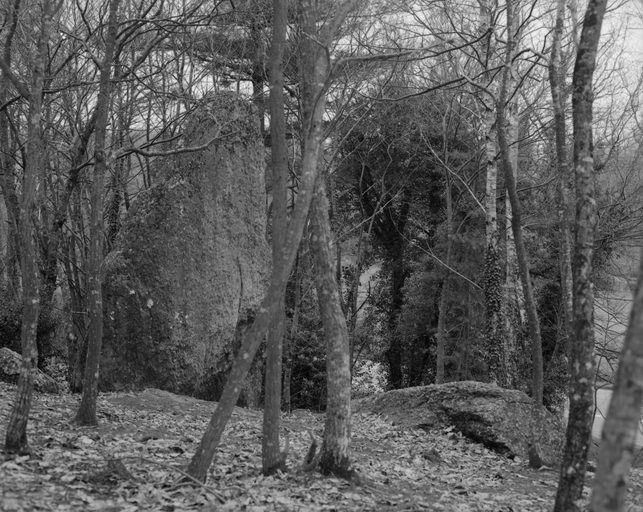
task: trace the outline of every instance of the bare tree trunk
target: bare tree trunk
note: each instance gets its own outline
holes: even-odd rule
[[[273,271],[276,276],[282,272],[280,267],[284,262],[282,254],[286,240],[287,191],[288,167],[288,151],[286,137],[286,122],[284,110],[284,97],[283,56],[286,43],[287,7],[285,0],[274,0],[273,36],[270,54],[269,71],[270,93],[270,131],[272,147],[272,172],[273,176],[272,193],[272,241]],[[280,451],[279,440],[279,429],[281,409],[282,381],[282,352],[285,329],[285,287],[281,296],[277,297],[278,307],[276,315],[272,318],[268,336],[266,360],[265,393],[262,445],[262,458],[263,474],[267,475],[286,470],[286,462]]]
[[[641,405],[643,401],[643,254],[642,252],[639,267],[639,272],[629,324],[621,354],[615,384],[602,434],[597,468],[592,495],[591,508],[592,512],[617,511],[624,511],[629,472],[631,467],[640,417]]]
[[[325,189],[325,176],[320,172],[318,176],[310,214],[312,234],[311,243],[314,255],[316,289],[322,323],[326,340],[327,400],[324,435],[319,462],[320,471],[324,474],[331,474],[341,478],[352,479],[357,478],[349,460],[350,436],[350,401],[351,381],[349,340],[346,319],[343,309],[336,267],[329,216],[329,204]],[[304,81],[303,94],[302,93],[304,126],[310,126],[307,121],[312,111],[312,107],[319,96],[321,82]],[[302,29],[308,34],[314,34],[318,22],[317,9],[302,2],[300,12]],[[306,37],[301,44],[302,63],[314,61],[320,53],[319,43]],[[321,143],[318,147],[318,167],[324,165]],[[306,142],[310,139],[307,132],[304,132]]]
[[[532,398],[537,405],[542,405],[543,399],[543,373],[542,344],[536,304],[533,292],[529,270],[529,265],[525,248],[522,230],[521,207],[516,188],[516,181],[514,174],[507,137],[507,130],[506,105],[509,95],[508,86],[510,74],[514,72],[513,65],[513,60],[515,44],[514,37],[518,24],[513,0],[507,0],[507,17],[508,21],[507,36],[507,50],[498,104],[498,136],[507,192],[511,202],[512,212],[511,224],[514,237],[519,270],[521,280],[525,297],[525,303],[532,347]]]
[[[450,276],[450,270],[445,267],[440,300],[436,349],[436,375],[435,384],[443,384],[445,381],[445,359],[446,333],[446,321],[449,298]],[[452,244],[451,239],[452,235],[450,232],[446,235],[450,238],[447,242],[447,255],[445,259],[445,263],[448,267],[450,264],[452,248]]]
[[[292,322],[289,336],[285,339],[284,352],[283,392],[283,399],[282,408],[286,413],[290,413],[292,409],[291,392],[292,358],[293,347],[296,342],[299,325],[299,319],[301,308],[301,281],[300,258],[299,252],[294,263],[293,277],[295,289],[294,294],[294,300]]]
[[[20,240],[18,227],[20,214],[20,207],[15,188],[9,178],[13,176],[13,163],[11,158],[8,116],[8,106],[0,114],[0,163],[2,171],[0,175],[0,188],[3,194],[8,217],[7,228],[8,232],[7,241],[7,253],[5,263],[6,272],[5,277],[6,290],[9,296],[18,296],[20,289],[18,269],[20,262]],[[4,41],[3,58],[7,66],[11,66],[13,40],[17,26],[20,8],[21,0],[14,0],[7,17],[10,21],[6,29],[6,36]],[[0,75],[0,104],[4,105],[8,99],[7,94],[9,79],[4,71]]]
[[[304,153],[302,159],[302,174],[300,182],[298,200],[295,206],[287,232],[285,249],[282,253],[283,263],[280,274],[273,274],[270,286],[252,325],[245,335],[236,360],[227,380],[221,397],[187,470],[189,476],[205,482],[207,473],[221,438],[224,429],[231,415],[256,352],[267,330],[271,317],[277,314],[279,306],[277,298],[285,293],[285,289],[297,252],[302,236],[314,190],[318,172],[318,157],[323,135],[323,117],[326,101],[326,90],[329,71],[327,56],[318,43],[330,44],[337,30],[354,5],[354,0],[347,0],[336,8],[333,23],[326,25],[322,34],[307,32],[305,23],[302,43],[307,42],[308,49],[302,59],[304,83],[310,88],[313,83],[316,88],[315,101],[309,106],[310,112],[305,118],[305,130]],[[315,4],[313,0],[302,0],[300,7],[303,16],[315,16]]]
[[[504,229],[506,253],[505,278],[505,291],[503,303],[503,309],[505,340],[505,357],[507,372],[507,386],[511,388],[516,387],[518,379],[517,366],[519,347],[519,334],[522,330],[525,313],[524,291],[521,283],[514,236],[511,221],[513,216],[510,196],[507,194],[505,201],[505,221]],[[515,97],[508,102],[506,107],[507,117],[507,136],[509,148],[509,156],[514,177],[519,174],[519,128],[518,103]],[[507,90],[510,94],[516,88],[516,77],[511,74],[508,80]]]
[[[445,380],[445,361],[446,331],[446,320],[449,301],[449,292],[451,271],[450,269],[453,243],[453,203],[451,187],[451,173],[449,167],[447,141],[447,127],[446,116],[443,119],[443,140],[444,154],[442,160],[444,166],[445,176],[446,227],[446,241],[447,245],[445,261],[445,267],[443,271],[444,276],[442,286],[438,318],[436,352],[436,375],[435,384],[443,384]]]
[[[471,345],[470,337],[471,329],[471,314],[470,316],[472,297],[470,291],[470,285],[468,281],[465,281],[464,286],[465,295],[466,299],[464,305],[463,317],[466,319],[465,322],[462,345],[459,348],[460,355],[458,365],[458,370],[457,381],[468,380],[469,379],[469,357]]]
[[[38,357],[36,340],[39,311],[39,274],[32,219],[37,189],[37,181],[39,170],[43,160],[43,146],[41,126],[42,108],[42,97],[48,41],[53,28],[53,17],[61,4],[52,4],[50,0],[45,0],[42,9],[41,26],[33,69],[32,82],[28,95],[29,103],[27,153],[19,215],[23,310],[21,334],[22,362],[16,396],[7,428],[4,450],[10,453],[26,454],[30,452],[27,436],[27,426],[33,390],[33,370],[36,366]]]
[[[573,75],[572,96],[574,131],[574,163],[576,182],[576,229],[573,271],[574,340],[570,347],[571,381],[569,393],[569,414],[565,446],[554,512],[571,512],[580,510],[578,503],[582,495],[594,409],[593,397],[594,363],[594,300],[592,282],[593,251],[596,221],[596,201],[594,197],[594,174],[592,132],[593,76],[596,63],[596,57],[607,0],[590,0],[586,12]]]
[[[105,146],[111,94],[111,72],[118,27],[118,9],[120,0],[109,0],[109,14],[105,53],[101,69],[99,91],[97,101],[97,114],[94,157],[94,167],[92,191],[90,262],[88,276],[88,347],[81,403],[75,419],[81,425],[97,425],[96,409],[98,390],[99,369],[103,331],[102,282],[102,266],[104,259],[104,223],[103,219],[104,187],[104,179],[107,169]]]
[[[364,235],[364,230],[360,229],[355,260],[355,269],[351,274],[347,299],[347,322],[350,338],[354,336],[357,325],[357,317],[359,309],[358,299],[360,282],[363,268],[364,251],[363,247]],[[353,343],[351,340],[351,355],[353,349]],[[351,368],[353,364],[351,356]]]
[[[312,243],[315,265],[315,277],[317,294],[327,347],[326,367],[327,371],[327,403],[324,436],[319,464],[321,472],[344,478],[351,478],[355,476],[351,466],[349,457],[350,437],[350,394],[351,388],[349,342],[346,319],[342,310],[339,287],[335,274],[332,238],[328,213],[328,201],[322,176],[318,180],[316,192],[311,209]]]
[[[87,352],[87,330],[86,315],[83,310],[84,304],[83,291],[85,287],[81,281],[81,274],[78,270],[77,251],[74,237],[70,236],[67,242],[63,244],[64,256],[63,260],[70,296],[70,304],[73,329],[67,334],[67,358],[68,368],[67,379],[71,392],[76,393],[82,391],[82,382]]]
[[[497,130],[495,117],[496,97],[486,98],[483,126],[485,137],[486,167],[486,198],[485,202],[486,218],[486,245],[483,280],[482,285],[485,297],[485,330],[486,356],[490,381],[504,386],[506,379],[506,366],[504,348],[504,325],[502,305],[503,301],[503,277],[498,246],[497,195],[497,175],[498,171],[496,159],[497,143]],[[494,8],[491,2],[480,2],[480,20],[481,32],[490,32],[482,43],[482,60],[486,71],[493,54],[493,46],[495,39],[493,28],[494,18]],[[493,83],[491,81],[487,87],[491,95],[495,94]],[[484,76],[491,80],[490,73],[485,72]]]
[[[558,0],[557,4],[556,21],[553,37],[551,55],[549,65],[549,75],[554,117],[557,168],[558,172],[558,185],[557,196],[560,239],[560,269],[561,291],[563,310],[563,328],[561,333],[564,338],[564,354],[569,356],[569,344],[573,334],[572,330],[573,316],[572,291],[573,284],[572,279],[571,256],[572,251],[570,197],[569,185],[570,175],[567,160],[565,110],[565,98],[560,86],[563,77],[560,60],[561,56],[561,42],[563,35],[565,7],[565,0]]]

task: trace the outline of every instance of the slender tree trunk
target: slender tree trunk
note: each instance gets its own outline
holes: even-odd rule
[[[506,382],[506,368],[504,348],[504,322],[502,314],[503,294],[503,280],[504,274],[501,267],[498,245],[497,200],[497,175],[498,171],[496,158],[497,146],[497,129],[495,115],[496,101],[495,97],[486,97],[483,125],[485,140],[486,166],[486,246],[482,287],[485,295],[485,328],[486,356],[490,381],[502,385]],[[489,32],[488,36],[482,43],[482,58],[484,70],[488,69],[490,60],[493,56],[493,46],[495,41],[494,26],[494,9],[491,2],[480,2],[480,33]],[[483,73],[490,83],[484,83],[491,95],[495,95],[495,88],[489,72]]]
[[[505,221],[504,230],[506,253],[505,276],[504,275],[505,289],[503,304],[503,312],[505,339],[505,357],[507,372],[507,386],[514,389],[518,382],[517,365],[519,350],[519,335],[522,330],[525,315],[524,292],[520,278],[519,267],[517,259],[515,239],[513,233],[511,221],[513,216],[512,211],[511,200],[508,193],[505,200]],[[508,102],[506,107],[507,119],[507,134],[511,164],[514,177],[518,175],[519,169],[519,127],[518,102],[515,97]],[[516,84],[516,77],[511,74],[508,80],[507,91],[514,91]]]
[[[14,174],[13,170],[14,166],[11,158],[8,116],[10,108],[6,107],[0,114],[0,163],[2,172],[0,172],[0,188],[3,194],[8,217],[7,228],[8,232],[7,241],[7,251],[5,263],[6,273],[6,290],[9,296],[18,296],[20,288],[18,269],[20,265],[20,245],[19,228],[20,206],[15,187],[11,182]],[[6,33],[4,41],[3,58],[7,66],[11,66],[13,40],[18,23],[21,0],[15,0],[11,4],[11,10],[7,13],[7,17],[10,21],[5,29]],[[9,79],[4,71],[0,75],[0,104],[6,104]]]
[[[323,117],[326,101],[326,84],[329,70],[326,55],[319,46],[319,40],[329,44],[340,25],[353,7],[354,1],[349,0],[337,6],[332,23],[326,26],[323,34],[307,31],[304,27],[302,45],[306,43],[308,47],[302,59],[304,85],[310,87],[314,84],[318,92],[305,119],[305,130],[304,153],[302,159],[302,171],[298,198],[287,231],[285,249],[282,253],[283,263],[280,274],[273,274],[270,286],[252,325],[245,335],[236,360],[227,380],[221,397],[187,470],[189,475],[201,481],[206,481],[207,472],[220,441],[224,429],[231,415],[256,352],[268,328],[270,320],[280,310],[277,298],[283,295],[297,252],[302,236],[314,190],[318,172],[317,162],[323,135]],[[302,0],[300,6],[303,16],[312,15],[316,12],[314,0]]]
[[[507,28],[507,44],[498,104],[498,133],[499,145],[509,203],[507,207],[510,217],[512,238],[508,236],[508,266],[512,261],[510,257],[514,248],[523,293],[532,350],[532,395],[533,403],[530,442],[538,455],[541,453],[540,448],[544,378],[543,372],[542,342],[536,302],[533,291],[522,229],[521,208],[516,185],[516,168],[517,160],[509,144],[508,132],[512,127],[517,133],[517,120],[509,117],[516,112],[511,112],[510,95],[513,91],[517,71],[514,64],[519,30],[519,0],[506,0]],[[511,297],[505,298],[508,304],[517,299],[515,286]],[[508,270],[513,273],[513,267]]]
[[[289,335],[285,342],[284,351],[283,393],[283,403],[282,408],[286,413],[290,413],[292,409],[291,392],[292,360],[292,352],[297,339],[299,327],[299,319],[301,308],[301,281],[300,258],[299,252],[294,263],[293,277],[295,289],[294,292],[294,300],[292,322]]]
[[[404,385],[405,375],[403,361],[403,352],[402,341],[398,327],[401,312],[404,300],[403,290],[407,274],[404,258],[407,241],[404,233],[410,210],[410,203],[409,190],[405,189],[402,194],[399,207],[395,208],[392,204],[392,198],[388,193],[378,194],[375,190],[372,176],[369,168],[365,166],[358,182],[358,191],[363,211],[371,222],[369,230],[375,234],[385,248],[385,258],[388,263],[387,267],[390,273],[391,289],[390,306],[387,312],[386,326],[389,346],[384,353],[388,363],[389,375],[389,386],[393,389],[401,389]]]
[[[321,170],[318,175],[310,215],[312,235],[311,244],[314,256],[316,290],[327,349],[326,357],[327,383],[327,402],[324,435],[319,463],[320,471],[324,474],[329,474],[348,479],[356,477],[349,460],[350,434],[350,392],[351,388],[350,365],[350,354],[348,332],[336,270],[336,260],[333,246],[329,215],[329,202],[326,195],[324,174]],[[304,126],[311,126],[305,122],[309,119],[312,108],[319,95],[320,84],[304,81],[303,94],[303,112]],[[302,3],[300,10],[302,29],[309,34],[314,33],[318,20],[316,9],[309,10]],[[301,42],[302,63],[313,60],[320,50],[318,43],[309,38]],[[318,167],[324,167],[323,149],[318,145]],[[310,136],[305,132],[304,140],[308,141]]]
[[[76,416],[76,422],[82,425],[97,425],[96,409],[98,392],[99,369],[103,331],[102,282],[102,265],[104,258],[104,223],[103,219],[104,187],[104,179],[107,169],[105,146],[111,94],[111,72],[118,27],[118,9],[120,0],[110,0],[108,26],[105,53],[101,69],[99,91],[97,102],[97,118],[94,157],[94,168],[91,200],[92,204],[91,217],[91,226],[90,259],[88,277],[88,346],[82,397],[80,406]]]
[[[266,134],[265,117],[266,110],[264,96],[265,72],[265,45],[263,36],[264,24],[264,15],[269,3],[261,0],[251,0],[246,5],[247,12],[243,15],[250,16],[249,27],[249,43],[251,47],[252,58],[251,71],[251,79],[253,91],[253,101],[258,110],[261,135],[264,139]]]
[[[625,501],[630,470],[633,457],[640,418],[641,405],[643,401],[643,254],[642,252],[639,267],[639,272],[629,324],[621,354],[615,384],[602,434],[597,469],[593,489],[591,511],[596,512],[612,511],[617,512],[625,510]]]
[[[391,294],[391,306],[388,315],[388,322],[390,345],[385,354],[389,364],[389,378],[391,389],[400,389],[404,387],[404,376],[402,340],[398,328],[399,320],[404,299],[403,290],[406,276],[406,272],[404,266],[404,248],[400,246],[394,249],[394,256],[392,260],[391,281],[392,281]]]
[[[286,122],[284,110],[283,75],[283,56],[286,43],[287,13],[287,5],[285,0],[274,0],[273,36],[270,54],[269,71],[270,93],[270,131],[272,147],[272,171],[273,175],[272,198],[272,241],[273,271],[276,276],[282,272],[280,267],[284,262],[282,254],[286,240],[287,191],[288,167],[288,151],[286,137]],[[280,451],[279,440],[279,429],[281,409],[282,348],[285,331],[285,287],[282,295],[276,298],[278,305],[277,314],[272,318],[268,336],[266,360],[265,395],[262,446],[262,463],[264,476],[286,470],[286,462]]]
[[[453,204],[451,188],[450,171],[447,167],[448,163],[447,142],[447,129],[446,122],[443,122],[443,145],[445,149],[443,160],[445,173],[446,227],[447,247],[445,261],[445,267],[443,271],[444,276],[442,286],[438,319],[437,341],[436,352],[436,375],[435,384],[443,384],[445,380],[445,361],[446,331],[446,320],[449,301],[449,293],[451,270],[450,270],[453,241]]]
[[[21,234],[20,245],[23,299],[23,309],[21,335],[22,359],[17,391],[7,428],[4,449],[10,453],[26,454],[30,452],[27,435],[27,426],[33,390],[33,370],[36,366],[38,357],[36,340],[39,311],[39,275],[32,217],[35,205],[39,169],[42,164],[44,151],[41,128],[42,106],[42,97],[48,41],[53,28],[53,17],[61,4],[54,5],[48,0],[43,3],[40,33],[38,40],[29,98],[27,154],[20,204],[19,221]]]
[[[350,478],[354,476],[349,457],[350,437],[350,394],[351,388],[349,343],[346,319],[342,310],[339,287],[336,279],[334,265],[335,261],[328,212],[328,200],[326,196],[323,177],[319,176],[317,184],[317,188],[311,209],[312,243],[315,265],[315,277],[317,294],[327,347],[326,367],[327,371],[327,402],[325,428],[320,460],[320,469],[323,474],[331,474],[344,478]]]
[[[450,272],[447,267],[444,271],[444,276],[441,293],[438,320],[438,327],[436,349],[436,375],[435,384],[443,384],[445,381],[445,357],[446,335],[446,321],[449,298],[450,276]],[[445,260],[446,266],[450,265],[451,242],[448,242],[447,251],[447,256]]]
[[[67,334],[67,358],[68,368],[67,379],[72,393],[82,392],[82,382],[87,352],[87,327],[86,320],[87,316],[84,311],[83,287],[78,269],[75,241],[74,237],[70,236],[67,242],[63,245],[64,251],[64,265],[70,296],[70,304],[73,329]]]
[[[579,28],[578,11],[577,0],[569,0],[567,5],[570,13],[571,23],[572,21],[571,33],[572,41],[575,52],[578,53],[579,45]]]
[[[332,230],[333,223],[336,217],[337,208],[336,191],[335,179],[333,173],[329,173],[326,181],[327,185],[326,195],[329,203],[329,209],[328,213],[330,225]],[[341,243],[335,243],[335,272],[336,280],[339,286],[340,292],[340,300],[343,313],[344,311],[344,316],[347,316],[348,309],[348,305],[344,302],[344,298],[342,292],[342,248]],[[335,235],[335,239],[340,239],[339,233]]]
[[[543,373],[542,344],[536,304],[531,283],[528,260],[525,248],[522,229],[521,208],[516,188],[516,181],[511,159],[507,137],[507,126],[506,105],[509,95],[508,86],[510,74],[516,72],[513,68],[513,58],[515,50],[515,42],[513,37],[516,32],[517,20],[514,0],[507,0],[507,16],[508,20],[506,57],[498,104],[498,136],[507,192],[511,202],[512,213],[511,226],[514,237],[520,277],[525,297],[525,304],[532,348],[532,398],[537,405],[542,405],[543,399]]]
[[[565,8],[565,0],[558,0],[557,4],[556,21],[552,43],[552,48],[549,66],[549,76],[554,116],[556,155],[558,182],[557,193],[560,245],[560,269],[561,291],[563,310],[563,328],[561,334],[564,339],[564,354],[569,356],[569,346],[573,333],[572,274],[571,259],[572,249],[570,204],[571,200],[569,188],[570,175],[567,161],[566,138],[565,105],[565,98],[560,86],[563,76],[560,62],[561,54],[561,43],[563,35]]]
[[[464,334],[462,343],[459,349],[460,353],[458,373],[457,380],[461,381],[469,379],[469,358],[471,342],[471,313],[470,315],[472,298],[470,291],[470,285],[468,281],[465,281],[464,286],[465,295],[466,299],[464,305],[463,317],[465,318]]]
[[[594,195],[594,176],[592,130],[593,78],[596,62],[596,57],[607,0],[590,0],[586,12],[573,75],[572,98],[574,133],[574,164],[576,183],[576,228],[573,270],[574,339],[570,347],[571,379],[569,394],[569,414],[565,445],[554,512],[572,512],[580,510],[578,503],[582,495],[594,409],[593,394],[594,368],[594,302],[592,276],[594,242],[596,221],[596,201]]]
[[[347,299],[347,323],[349,331],[349,336],[353,337],[357,324],[357,316],[359,307],[358,300],[360,280],[363,268],[363,256],[364,252],[363,248],[364,234],[364,230],[360,229],[355,260],[355,270],[351,274]]]

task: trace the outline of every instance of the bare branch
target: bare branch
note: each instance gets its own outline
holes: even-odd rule
[[[29,101],[30,97],[30,93],[29,90],[25,84],[21,82],[19,78],[14,74],[10,67],[4,59],[0,56],[0,68],[6,76],[12,83],[16,88],[22,97]]]
[[[222,136],[217,135],[202,145],[183,148],[178,148],[166,151],[145,151],[144,149],[137,147],[122,148],[114,153],[113,158],[115,160],[131,154],[137,154],[146,157],[163,157],[186,153],[198,152],[206,149],[213,143],[218,140],[221,140],[239,132],[235,131]],[[160,143],[158,144],[167,142],[167,140],[157,142]]]

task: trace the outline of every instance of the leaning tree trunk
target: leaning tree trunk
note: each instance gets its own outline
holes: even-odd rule
[[[619,512],[625,509],[629,471],[631,467],[640,417],[641,405],[643,401],[643,252],[640,259],[638,279],[631,314],[616,376],[616,381],[602,433],[600,448],[591,504],[591,511],[596,512],[612,511]]]
[[[594,300],[592,282],[592,263],[596,221],[596,201],[594,195],[594,173],[592,139],[592,114],[593,92],[592,81],[596,63],[596,57],[607,0],[590,0],[587,8],[573,74],[572,95],[574,133],[574,165],[576,181],[576,231],[574,252],[573,281],[574,339],[570,348],[571,380],[569,395],[569,414],[565,446],[554,512],[571,512],[580,510],[578,503],[582,496],[589,444],[591,440],[593,414],[594,350]]]
[[[36,340],[39,311],[39,275],[32,217],[34,209],[38,174],[42,164],[44,148],[41,127],[42,105],[42,97],[48,41],[53,28],[53,16],[61,4],[55,5],[48,0],[44,1],[41,22],[41,29],[37,44],[36,61],[33,69],[31,89],[25,92],[29,100],[27,148],[27,158],[22,186],[22,196],[20,202],[19,219],[21,235],[20,240],[21,270],[22,274],[23,306],[21,335],[22,361],[19,377],[17,392],[7,428],[4,448],[6,452],[24,454],[30,451],[27,435],[27,426],[33,390],[33,373],[38,357]]]
[[[90,260],[88,278],[88,347],[81,403],[76,416],[76,422],[82,425],[97,425],[96,411],[98,392],[99,369],[103,331],[102,278],[102,265],[104,258],[103,200],[104,178],[107,168],[105,145],[110,103],[111,75],[113,57],[116,44],[118,25],[118,12],[119,0],[111,0],[109,6],[109,14],[105,53],[101,68],[99,91],[97,102],[97,118],[94,157],[94,168],[92,190],[92,195]]]
[[[316,191],[311,210],[312,246],[314,256],[316,289],[327,348],[326,362],[327,378],[327,402],[325,428],[319,464],[321,473],[351,479],[354,475],[349,458],[350,436],[350,398],[351,384],[349,339],[345,315],[342,310],[339,286],[335,274],[333,249],[328,210],[328,201],[325,191],[323,176],[319,176]]]
[[[272,146],[272,213],[272,241],[273,271],[277,276],[283,271],[280,267],[284,262],[281,253],[284,249],[286,238],[288,151],[286,137],[286,122],[284,110],[284,97],[283,56],[286,43],[287,7],[285,0],[274,0],[273,35],[269,65],[270,99],[270,131]],[[285,288],[284,293],[275,299],[279,302],[277,313],[272,319],[269,331],[266,356],[265,396],[262,443],[262,463],[264,476],[286,470],[286,462],[280,451],[279,433],[282,387],[282,353],[285,330]]]
[[[222,395],[196,451],[187,469],[187,474],[200,481],[204,481],[226,425],[233,411],[247,374],[261,342],[266,333],[271,318],[278,313],[279,304],[277,298],[283,295],[300,243],[313,195],[318,172],[318,156],[323,136],[323,117],[326,101],[327,80],[329,71],[326,55],[317,45],[320,40],[329,45],[339,27],[355,4],[354,0],[348,0],[338,6],[331,24],[325,26],[322,34],[303,31],[303,39],[314,42],[313,51],[303,61],[303,79],[306,85],[317,84],[319,92],[307,118],[305,131],[304,152],[302,158],[302,171],[297,202],[291,216],[291,220],[287,230],[285,249],[280,253],[283,260],[280,274],[273,274],[269,288],[252,325],[245,335],[235,362],[224,387]],[[301,11],[315,13],[315,7],[313,0],[301,0]]]

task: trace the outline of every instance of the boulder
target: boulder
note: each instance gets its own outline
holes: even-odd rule
[[[353,403],[354,412],[366,412],[384,415],[395,424],[406,427],[430,429],[453,427],[468,438],[504,455],[527,458],[533,426],[533,401],[523,391],[504,389],[491,384],[468,381],[401,389],[360,399]],[[557,460],[564,438],[564,430],[559,420],[545,409],[541,409],[543,423],[540,442],[540,452],[544,460],[553,463]]]
[[[266,239],[265,155],[256,112],[252,104],[231,95],[220,95],[194,113],[183,135],[183,146],[198,146],[215,139],[206,150],[167,157],[155,171],[156,183],[138,195],[129,210],[105,264],[104,297],[104,332],[100,384],[102,390],[158,388],[175,393],[213,400],[218,399],[244,332],[251,322],[268,283],[271,254]],[[255,367],[249,378],[251,382],[241,394],[248,405],[257,405],[260,388],[260,371]]]
[[[22,356],[8,348],[0,348],[0,381],[6,382],[12,384],[17,384],[22,364]],[[39,392],[55,394],[60,393],[60,388],[56,381],[52,378],[38,369],[34,367],[34,389]]]

